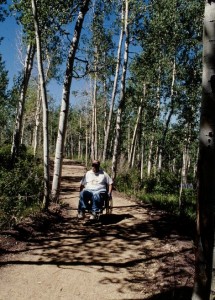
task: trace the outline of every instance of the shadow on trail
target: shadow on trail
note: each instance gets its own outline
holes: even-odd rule
[[[158,294],[148,298],[145,300],[190,300],[192,295],[192,288],[186,287],[179,287],[181,288],[172,289],[171,291],[171,289],[165,292],[161,293]]]
[[[102,216],[101,214],[99,221],[94,221],[96,222],[89,221],[85,223],[85,226],[90,225],[92,225],[91,224],[95,226],[106,225],[116,224],[126,219],[132,218],[134,217],[130,214],[108,214],[110,215],[103,214]]]
[[[24,237],[28,242],[28,246],[27,250],[31,249],[34,257],[33,261],[19,261],[13,260],[13,256],[6,261],[1,262],[2,266],[10,264],[25,265],[35,264],[36,265],[56,265],[60,268],[72,268],[75,266],[86,266],[96,268],[98,272],[104,272],[104,277],[99,284],[104,285],[118,283],[120,293],[135,292],[145,295],[154,295],[143,299],[153,300],[190,299],[190,292],[193,281],[193,271],[194,262],[192,242],[190,241],[190,237],[180,232],[180,227],[177,220],[166,214],[155,214],[149,209],[130,207],[127,212],[101,216],[100,222],[95,223],[81,222],[74,217],[63,216],[54,214],[51,216],[53,223],[48,218],[43,224],[32,226],[32,230],[31,234],[27,234],[27,226],[20,229],[20,235]],[[135,218],[132,212],[134,209],[141,212],[144,220]],[[116,275],[122,272],[126,272],[125,276],[120,277]],[[117,212],[127,208],[125,207],[117,210]],[[69,207],[65,207],[64,210],[69,210]],[[111,277],[106,275],[111,273]],[[25,252],[23,250],[16,252]]]
[[[62,179],[60,180],[64,181],[64,186],[65,184],[65,182],[68,181],[68,183],[72,183],[71,182],[75,183],[79,183],[80,181],[80,176],[71,176],[65,175],[61,177]]]
[[[52,265],[73,270],[77,266],[82,267],[86,266],[94,269],[102,274],[102,278],[99,282],[101,288],[113,284],[117,284],[118,290],[122,297],[130,292],[137,293],[147,300],[190,300],[193,282],[194,266],[194,254],[192,240],[192,226],[183,220],[147,206],[134,203],[135,205],[122,206],[114,207],[114,213],[110,215],[102,215],[99,222],[95,223],[84,221],[80,221],[75,217],[68,216],[72,208],[66,204],[61,211],[55,210],[34,219],[30,223],[22,224],[9,234],[19,240],[25,241],[27,246],[23,249],[14,251],[7,250],[3,253],[10,254],[22,253],[31,250],[31,260],[26,260],[24,255],[21,260],[16,260],[14,255],[8,257],[0,263],[3,266],[11,264],[16,265]],[[63,176],[62,193],[71,195],[71,191],[78,191],[70,182],[79,183],[80,176]],[[71,161],[67,161],[63,164],[67,167],[74,165]]]

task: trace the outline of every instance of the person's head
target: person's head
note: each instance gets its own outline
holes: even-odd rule
[[[95,173],[99,171],[100,167],[100,161],[96,160],[95,159],[92,163],[92,169],[94,173],[95,171]]]

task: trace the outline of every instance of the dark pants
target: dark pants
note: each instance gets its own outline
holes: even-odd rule
[[[79,212],[82,211],[88,210],[94,212],[99,212],[101,211],[103,206],[104,206],[104,201],[103,197],[100,196],[100,193],[104,190],[96,191],[84,190],[80,192],[80,197],[78,209]]]

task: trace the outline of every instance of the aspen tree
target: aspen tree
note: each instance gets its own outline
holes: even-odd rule
[[[162,157],[165,144],[165,142],[171,119],[173,115],[175,106],[175,98],[174,93],[175,89],[176,73],[176,58],[174,57],[172,65],[172,79],[170,93],[170,110],[168,114],[168,116],[166,120],[162,136],[161,142],[159,146],[158,155],[158,171],[161,172],[162,164]]]
[[[59,124],[57,140],[56,147],[54,165],[54,172],[52,186],[52,196],[55,201],[58,201],[59,192],[61,175],[63,159],[65,138],[68,117],[69,107],[70,93],[71,83],[72,85],[73,68],[75,56],[79,42],[80,37],[84,18],[88,10],[88,5],[89,7],[90,0],[84,0],[79,12],[74,31],[74,35],[71,43],[67,60],[65,75],[64,80],[62,97]]]
[[[122,4],[121,19],[121,28],[118,45],[117,56],[116,66],[115,73],[113,88],[112,93],[111,102],[108,116],[107,125],[105,129],[104,145],[103,154],[102,160],[105,161],[107,153],[108,142],[110,133],[110,129],[112,118],[113,111],[115,100],[117,89],[118,80],[120,67],[121,61],[121,52],[122,44],[124,33],[124,8]]]
[[[215,295],[215,261],[214,232],[215,220],[214,216],[215,210],[215,143],[214,139],[215,133],[215,1],[206,0],[205,3],[205,9],[203,27],[203,62],[202,85],[202,98],[200,122],[199,155],[197,175],[198,179],[197,213],[197,230],[196,249],[195,260],[196,264],[195,271],[195,280],[192,298],[192,300],[205,300],[214,299]]]
[[[134,157],[135,147],[137,135],[137,131],[141,118],[144,104],[146,91],[146,85],[144,82],[143,87],[143,96],[142,96],[138,110],[138,112],[135,126],[134,130],[133,135],[131,146],[131,148],[129,152],[130,153],[129,158],[129,168],[134,165],[133,164],[132,161],[134,161]]]
[[[36,47],[35,46],[35,42],[30,42],[27,48],[26,58],[25,61],[23,73],[22,80],[20,88],[20,96],[17,109],[15,125],[11,150],[11,153],[12,161],[14,161],[19,149],[21,139],[21,135],[23,122],[24,107],[25,107],[26,94],[29,81],[31,74]]]
[[[116,124],[114,146],[112,161],[112,176],[113,180],[115,179],[117,170],[117,161],[119,153],[119,148],[121,133],[121,126],[122,114],[124,109],[125,103],[125,91],[126,77],[128,61],[129,41],[129,27],[128,20],[129,6],[129,2],[130,1],[127,0],[123,1],[123,2],[125,6],[125,36],[126,36],[124,48],[124,58],[122,74],[121,80],[120,99],[117,112],[116,120]]]
[[[185,204],[183,200],[183,190],[187,188],[188,180],[187,182],[188,176],[188,172],[190,164],[190,161],[189,150],[191,142],[190,143],[191,135],[191,128],[190,124],[188,124],[186,125],[187,131],[186,138],[184,142],[182,153],[182,160],[181,175],[181,179],[179,193],[179,209],[182,214],[183,212],[184,206]]]
[[[40,89],[42,102],[43,112],[43,153],[44,175],[44,194],[43,205],[45,209],[47,209],[49,205],[50,197],[50,192],[49,183],[50,179],[49,168],[49,145],[48,122],[48,105],[46,88],[44,71],[42,57],[42,53],[41,40],[39,24],[37,9],[36,3],[35,0],[32,0],[32,9],[34,20],[35,34],[37,50],[37,56],[38,68],[40,84]]]

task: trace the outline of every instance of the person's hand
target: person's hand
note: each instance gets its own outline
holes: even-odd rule
[[[112,199],[112,194],[110,193],[108,193],[108,198],[111,199]]]

